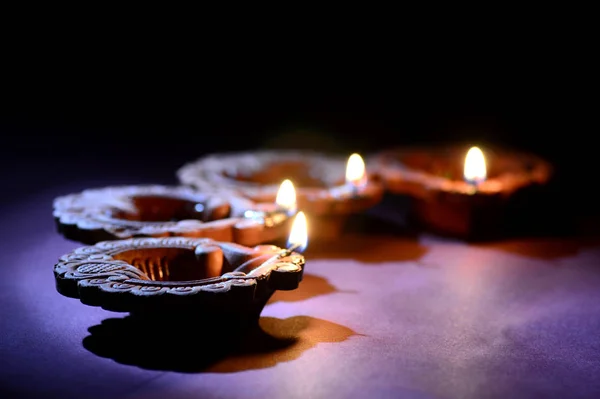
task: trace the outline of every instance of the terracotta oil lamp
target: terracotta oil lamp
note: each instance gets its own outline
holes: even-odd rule
[[[535,155],[503,149],[488,149],[484,152],[478,147],[471,147],[468,151],[463,147],[441,147],[437,148],[409,148],[386,151],[378,154],[370,159],[370,163],[389,192],[410,197],[412,201],[410,217],[424,228],[439,233],[472,240],[486,239],[500,236],[510,218],[521,217],[513,214],[511,211],[522,206],[512,206],[526,197],[527,203],[534,206],[535,201],[543,199],[538,196],[539,188],[547,185],[552,175],[552,167],[548,162]]]
[[[313,152],[293,151],[259,151],[255,152],[220,154],[212,154],[185,165],[177,173],[180,182],[200,190],[225,190],[253,201],[273,203],[277,193],[277,182],[283,179],[290,179],[296,187],[297,201],[298,208],[303,211],[310,217],[314,237],[320,239],[337,238],[348,216],[360,213],[377,204],[383,196],[383,186],[369,177],[361,155],[353,154],[348,159]]]

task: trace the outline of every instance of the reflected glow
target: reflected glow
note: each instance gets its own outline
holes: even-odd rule
[[[367,177],[365,169],[365,164],[362,158],[359,154],[355,153],[349,157],[347,164],[346,173],[346,183],[351,184],[357,187],[361,187],[367,184]]]
[[[296,216],[291,229],[287,244],[289,248],[290,247],[298,245],[297,251],[301,252],[305,250],[307,245],[308,236],[307,229],[307,223],[305,215],[303,212],[299,212]]]
[[[483,152],[477,147],[472,147],[468,152],[465,159],[464,168],[464,178],[467,182],[472,183],[479,183],[486,180],[487,174],[486,165]]]
[[[293,183],[289,179],[285,179],[281,184],[276,197],[276,203],[278,206],[287,210],[294,210],[296,207],[296,192]]]

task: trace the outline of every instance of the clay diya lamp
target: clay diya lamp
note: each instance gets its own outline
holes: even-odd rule
[[[337,238],[348,217],[362,212],[377,204],[383,197],[383,186],[367,176],[363,159],[357,154],[353,154],[347,161],[342,158],[313,152],[291,151],[261,151],[244,153],[212,154],[185,165],[176,173],[181,183],[202,190],[226,189],[253,201],[273,203],[277,193],[277,184],[283,179],[290,179],[296,187],[298,209],[304,211],[311,220],[312,236],[320,239]]]
[[[143,185],[108,187],[97,189],[89,189],[79,193],[59,197],[54,200],[54,216],[59,231],[67,238],[88,244],[106,240],[118,240],[135,237],[166,237],[173,236],[210,238],[220,241],[239,243],[243,245],[252,246],[284,238],[288,234],[293,217],[296,213],[294,188],[288,184],[281,184],[282,191],[274,203],[257,203],[246,198],[230,194],[204,194],[189,187],[179,186]]]
[[[540,200],[539,193],[541,188],[547,185],[552,175],[552,167],[548,162],[535,155],[500,149],[488,149],[485,154],[477,147],[472,147],[468,152],[462,146],[448,148],[413,148],[385,151],[369,159],[371,164],[388,191],[394,194],[407,195],[412,199],[411,217],[422,226],[435,232],[470,240],[482,240],[496,238],[507,232],[507,222],[515,218],[526,217],[527,210],[524,204],[528,204],[529,208],[535,207],[535,201]],[[515,215],[513,211],[518,208],[523,214]]]
[[[189,318],[199,317],[205,321],[204,328],[209,328],[213,322],[226,321],[243,327],[256,322],[264,306],[275,290],[292,290],[297,288],[302,278],[305,261],[304,257],[294,250],[303,250],[307,244],[306,221],[303,214],[298,213],[290,235],[288,249],[267,245],[256,246],[252,248],[233,243],[216,241],[211,239],[186,237],[144,238],[100,242],[92,246],[83,247],[61,257],[54,269],[57,291],[65,296],[78,299],[85,305],[98,306],[110,311],[125,312],[146,318],[188,318],[191,324],[197,323]]]

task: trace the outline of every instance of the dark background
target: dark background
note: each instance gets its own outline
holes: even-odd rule
[[[173,182],[176,168],[208,152],[245,150],[266,147],[309,148],[346,154],[355,151],[365,153],[398,145],[441,142],[486,145],[501,144],[540,154],[554,163],[566,199],[577,205],[594,205],[593,192],[596,124],[592,117],[592,104],[588,98],[589,86],[575,64],[568,69],[526,49],[510,54],[489,52],[486,56],[475,48],[468,59],[451,50],[411,62],[397,62],[355,55],[354,59],[320,64],[314,58],[293,64],[291,60],[276,60],[258,65],[248,59],[197,69],[182,61],[152,60],[129,55],[127,60],[116,54],[58,61],[55,53],[50,59],[39,56],[5,79],[0,116],[2,167],[9,190],[2,201],[19,200],[19,195],[73,179],[114,178],[115,183],[144,181]]]

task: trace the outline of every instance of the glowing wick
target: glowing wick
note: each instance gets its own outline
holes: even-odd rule
[[[486,166],[484,155],[482,151],[477,147],[471,147],[466,156],[464,166],[464,178],[467,183],[474,184],[478,184],[486,180],[487,175]]]
[[[303,212],[298,212],[293,223],[287,244],[288,246],[288,251],[292,251],[296,249],[301,252],[304,251],[307,245],[308,238],[307,227],[307,223],[305,215]]]
[[[280,207],[286,210],[296,210],[296,192],[293,183],[289,179],[285,179],[281,184],[276,197],[276,204]]]

